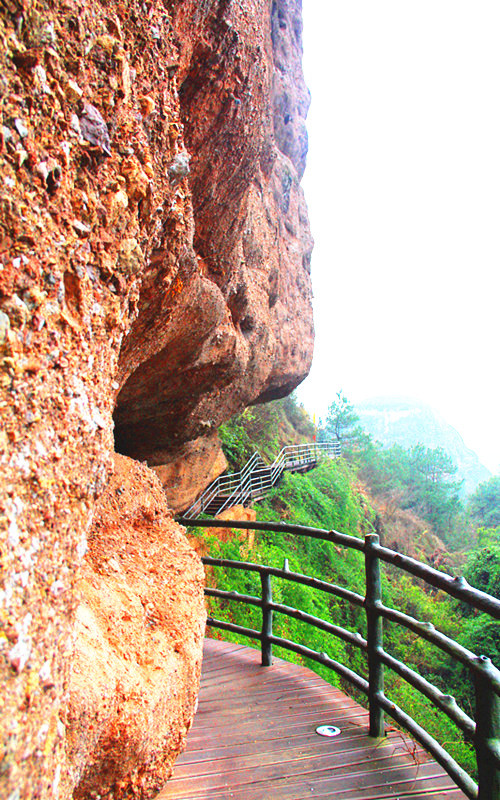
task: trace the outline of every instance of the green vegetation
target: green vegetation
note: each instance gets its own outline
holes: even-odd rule
[[[385,450],[371,441],[358,444],[353,460],[358,466],[359,475],[375,493],[397,498],[398,504],[403,510],[410,510],[431,526],[434,532],[446,542],[451,542],[462,507],[459,494],[460,490],[460,483],[453,480],[456,470],[449,457],[441,449],[430,449],[418,444],[406,451],[397,444]]]
[[[463,510],[460,494],[462,482],[455,480],[457,469],[448,455],[440,448],[427,448],[419,444],[405,450],[399,444],[385,449],[364,432],[358,424],[360,420],[353,407],[340,391],[335,401],[330,405],[326,420],[319,432],[319,439],[325,441],[334,438],[344,439],[344,455],[356,468],[357,474],[375,496],[396,502],[401,509],[410,511],[428,523],[438,536],[451,543],[458,528],[463,535],[463,525],[458,524]],[[500,481],[497,491],[500,497]]]
[[[336,394],[336,400],[329,406],[326,421],[323,427],[321,428],[319,437],[320,441],[326,441],[334,439],[343,439],[347,437],[351,439],[358,438],[359,430],[356,426],[359,418],[352,405],[345,396],[341,390]]]
[[[285,520],[291,523],[340,529],[358,534],[371,528],[365,517],[365,510],[353,494],[350,485],[350,468],[344,461],[325,463],[312,472],[302,476],[285,474],[281,483],[256,509],[258,519],[272,521]],[[251,553],[236,538],[222,543],[207,531],[201,533],[209,544],[210,554],[217,557],[248,560],[281,568],[287,558],[290,571],[300,572],[361,591],[364,584],[364,564],[362,556],[354,551],[345,551],[341,560],[335,548],[323,541],[293,536],[289,534],[262,534],[257,537]],[[336,621],[347,628],[365,634],[364,612],[358,608],[351,608],[338,599],[312,589],[287,581],[273,579],[273,595],[275,600],[319,617]],[[276,615],[273,627],[275,633],[321,651],[325,649],[324,633],[293,619]],[[217,587],[260,596],[260,579],[253,573],[215,569],[214,580]],[[224,619],[230,619],[238,624],[260,629],[260,610],[235,603],[211,601],[211,613]],[[330,656],[359,670],[364,670],[362,655],[339,640],[331,639],[328,651]],[[313,668],[327,680],[332,680],[331,671],[316,664]],[[288,660],[301,660],[290,653],[281,653]],[[328,488],[328,495],[321,490],[326,484]]]
[[[469,500],[468,509],[471,518],[477,526],[489,528],[495,528],[500,526],[500,476],[494,476],[489,480],[479,485]]]
[[[231,472],[240,470],[256,449],[269,461],[274,460],[282,446],[311,440],[314,434],[314,426],[303,408],[298,405],[293,395],[292,396],[262,406],[246,408],[241,414],[234,417],[219,428],[219,436]]]
[[[405,451],[397,446],[384,450],[357,429],[344,396],[339,395],[331,410],[330,430],[336,430],[335,413],[342,415],[351,434],[346,456],[335,461],[326,460],[308,474],[285,474],[281,483],[256,509],[258,520],[281,521],[337,530],[359,537],[374,529],[375,519],[380,516],[389,535],[391,503],[397,505],[398,520],[412,519],[412,547],[423,561],[427,553],[423,543],[440,533],[451,548],[459,538],[462,547],[465,530],[470,545],[464,575],[470,583],[498,597],[500,590],[500,527],[474,527],[473,518],[482,523],[493,518],[490,488],[477,492],[478,498],[488,498],[486,505],[472,504],[467,518],[460,505],[453,467],[445,453],[417,446]],[[286,558],[290,570],[314,576],[364,594],[364,561],[361,554],[317,540],[282,534],[259,533],[251,547],[237,537],[223,543],[207,531],[198,530],[210,555],[282,567]],[[476,613],[395,568],[386,567],[383,578],[384,602],[418,619],[432,622],[437,628],[477,653],[484,653],[500,664],[500,625],[483,614]],[[220,438],[233,467],[238,469],[256,448],[272,459],[283,444],[311,439],[312,425],[295,401],[289,398],[267,406],[254,408],[225,425]],[[385,649],[396,658],[405,662],[447,694],[453,694],[464,709],[471,714],[473,691],[466,670],[410,631],[390,623],[385,626]],[[386,694],[425,727],[472,774],[476,768],[473,750],[453,724],[397,675],[386,669]],[[304,611],[366,636],[364,611],[338,599],[288,581],[273,579],[273,594],[276,601]],[[275,634],[302,643],[315,650],[322,651],[366,677],[366,663],[363,651],[291,618],[276,614],[273,626]],[[260,610],[235,602],[212,600],[211,615],[259,630],[261,625]],[[260,596],[259,575],[213,568],[210,580],[219,588]],[[342,683],[331,671],[313,662],[307,665],[332,683]],[[275,651],[289,660],[300,661],[293,653]],[[347,692],[356,695],[350,686],[341,686]],[[224,632],[224,638],[239,638]]]

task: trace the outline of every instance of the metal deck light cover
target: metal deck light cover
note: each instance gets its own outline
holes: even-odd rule
[[[342,731],[337,727],[329,725],[323,725],[318,727],[317,727],[315,732],[321,736],[330,737],[338,736]]]

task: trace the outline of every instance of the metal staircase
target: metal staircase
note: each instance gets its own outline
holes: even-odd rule
[[[336,458],[341,454],[340,441],[285,446],[271,465],[267,465],[259,453],[255,452],[240,472],[222,475],[210,484],[202,494],[181,516],[185,519],[191,519],[203,514],[214,516],[227,508],[237,505],[246,505],[253,501],[263,498],[280,480],[284,471],[305,472],[315,467],[321,457]]]

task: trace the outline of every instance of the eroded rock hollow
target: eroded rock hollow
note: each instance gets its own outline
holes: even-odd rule
[[[285,395],[308,373],[313,341],[309,264],[312,245],[300,183],[307,147],[304,122],[309,100],[301,73],[301,12],[299,0],[171,0],[166,3],[5,0],[0,9],[2,126],[0,144],[0,380],[2,424],[0,442],[2,524],[0,608],[1,729],[3,745],[0,796],[8,798],[151,797],[162,786],[182,746],[194,712],[204,620],[202,568],[168,509],[186,507],[206,482],[223,468],[216,435],[219,424],[246,405]]]

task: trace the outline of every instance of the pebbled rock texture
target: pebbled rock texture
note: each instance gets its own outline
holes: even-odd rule
[[[70,675],[70,700],[68,716],[68,752],[76,798],[120,796],[124,788],[142,796],[159,791],[170,774],[175,756],[184,746],[186,733],[191,723],[198,691],[205,620],[203,593],[204,574],[202,566],[177,525],[173,522],[160,484],[149,469],[123,456],[117,456],[115,472],[98,504],[87,556],[78,583],[81,596],[76,615],[75,636],[76,643]]]
[[[122,373],[137,365],[120,390],[115,414],[118,448],[151,464],[162,464],[165,450],[173,453],[187,442],[216,431],[220,423],[249,404],[286,395],[307,375],[312,354],[313,336],[309,266],[312,245],[305,203],[299,181],[304,168],[307,143],[304,121],[309,101],[301,70],[301,5],[293,0],[207,3],[190,0],[179,5],[173,20],[180,46],[177,76],[185,147],[190,155],[189,174],[194,220],[193,247],[183,251],[173,296],[157,292],[158,285],[171,280],[171,263],[159,252],[142,287],[139,314],[123,344],[120,362]]]
[[[288,393],[308,373],[313,339],[308,268],[312,244],[299,180],[305,159],[304,118],[309,100],[301,78],[300,0],[196,1],[101,3],[92,0],[4,0],[0,6],[0,475],[0,668],[1,798],[62,798],[94,792],[91,775],[100,776],[108,797],[149,797],[182,746],[192,707],[200,649],[197,638],[203,619],[198,571],[184,576],[187,554],[173,526],[134,507],[120,503],[114,511],[123,515],[123,534],[137,560],[125,555],[127,581],[155,584],[142,555],[157,541],[156,561],[162,558],[158,535],[170,536],[172,561],[164,603],[175,626],[175,611],[167,598],[193,597],[193,612],[184,630],[186,645],[168,657],[169,667],[180,662],[177,708],[169,708],[174,734],[165,737],[163,750],[146,735],[140,749],[131,721],[130,706],[117,689],[119,677],[126,698],[141,669],[140,618],[121,614],[128,604],[139,614],[139,599],[118,598],[122,577],[101,555],[107,546],[121,565],[119,523],[106,531],[95,513],[113,472],[114,414],[118,449],[155,467],[175,463],[187,447],[201,452],[220,422],[247,404]],[[152,493],[163,520],[167,514],[152,475],[144,466],[123,480]],[[117,774],[116,732],[127,719],[122,772]],[[104,626],[108,613],[122,619],[120,643]],[[150,706],[142,710],[154,720],[161,705],[159,684],[155,684]],[[105,687],[92,670],[105,660],[114,665]],[[126,516],[135,513],[143,520],[134,546]],[[96,720],[88,741],[81,740],[84,719]],[[162,676],[166,693],[177,681],[167,669]],[[176,640],[165,621],[164,647]],[[86,669],[92,692],[81,693]],[[128,641],[133,659],[124,658]]]

